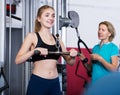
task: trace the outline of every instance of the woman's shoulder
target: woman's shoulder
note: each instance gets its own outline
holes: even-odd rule
[[[118,47],[115,43],[111,42],[110,43],[111,47],[114,48],[118,48]]]
[[[28,41],[32,40],[31,41],[36,38],[36,36],[35,32],[30,32],[26,34],[25,40],[30,40]]]
[[[37,34],[34,32],[29,32],[29,34],[28,32],[26,36],[29,37],[33,37]]]
[[[100,46],[99,42],[98,44],[96,44],[92,47],[95,48]]]
[[[115,43],[111,42],[109,43],[112,45],[117,46]]]

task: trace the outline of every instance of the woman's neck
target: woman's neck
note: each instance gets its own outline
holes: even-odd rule
[[[100,45],[101,46],[104,44],[109,42],[109,40],[101,40]]]
[[[41,34],[51,34],[50,29],[46,28],[41,28],[40,31]]]

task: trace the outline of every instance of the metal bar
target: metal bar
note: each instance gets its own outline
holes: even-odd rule
[[[0,33],[1,31],[0,36],[0,67],[4,65],[5,51],[5,7],[6,9],[5,4],[5,0],[0,0],[0,5],[1,3],[0,9],[0,13],[1,11],[0,16],[0,25],[1,23],[0,28],[1,30]]]
[[[52,54],[59,55],[70,55],[70,52],[48,52],[48,54]]]
[[[10,2],[10,7],[9,20],[10,21],[9,24],[9,60],[8,58],[9,62],[9,86],[10,86],[11,86],[11,30],[12,26],[11,15],[11,4]],[[11,91],[11,88],[10,90],[11,87],[9,87],[9,95]]]
[[[61,17],[66,17],[66,0],[61,0]],[[61,29],[62,33],[62,40],[66,47],[66,42],[67,44],[66,39],[66,34],[67,36],[66,31],[66,27],[62,27]],[[62,64],[66,64],[65,60],[62,58]]]
[[[25,25],[23,26],[25,27],[23,33],[23,41],[25,37],[25,36],[29,31],[30,33],[30,17],[31,13],[30,15],[30,10],[31,6],[30,8],[31,4],[30,2],[33,0],[24,0],[24,4],[25,2],[24,7],[24,11],[23,14],[24,14],[23,18],[24,16],[23,20]],[[25,73],[24,72],[25,79],[24,77],[25,85],[25,92],[26,92],[28,84],[30,77],[30,63],[29,65],[27,61],[24,66],[26,67],[24,67]]]
[[[52,30],[53,34],[57,34],[58,32],[58,28],[59,24],[58,21],[59,17],[58,8],[58,0],[53,0],[52,3],[53,3],[52,6],[54,7],[56,16],[55,17],[55,22],[53,28],[53,32]]]
[[[66,6],[67,4],[66,4],[66,0],[61,0],[61,4],[62,6],[61,6],[61,16],[63,18],[66,17]],[[61,30],[62,31],[62,40],[66,47],[66,43],[68,43],[66,42],[66,35],[68,34],[66,33],[66,27],[62,27]],[[65,60],[62,58],[61,61],[63,65],[66,64]],[[63,90],[62,93],[63,95],[66,95],[66,91]],[[63,89],[63,86],[62,86],[62,89]],[[62,75],[64,74],[62,73]],[[62,81],[63,81],[63,78]],[[62,85],[63,85],[63,84]]]
[[[50,52],[49,50],[48,54],[52,54],[59,55],[70,55],[70,52]],[[78,52],[77,55],[78,56],[82,55]]]
[[[24,40],[25,32],[25,0],[22,0],[22,42]],[[26,91],[27,87],[26,89],[26,84],[25,77],[26,77],[25,72],[25,64],[23,69],[22,67],[23,71],[22,69],[23,72],[22,73],[24,76],[23,75],[22,86],[22,95],[25,95]]]
[[[0,32],[1,32],[0,36],[1,34],[0,39],[0,46],[1,44],[0,49],[1,47],[0,52],[0,67],[4,66],[5,58],[5,32],[6,30],[5,25],[6,27],[5,18],[6,17],[5,14],[6,7],[5,4],[6,6],[6,1],[4,0],[0,0],[0,5],[1,3],[0,9],[0,13],[1,11],[0,16],[0,25],[1,23],[0,27],[1,31]],[[4,95],[4,92],[1,92],[1,95]]]

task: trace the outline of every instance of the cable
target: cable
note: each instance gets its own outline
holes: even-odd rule
[[[82,52],[80,47],[80,43],[82,43],[84,45],[90,55],[92,53],[89,49],[85,43],[80,37],[80,35],[78,31],[78,30],[77,26],[75,29],[77,34],[78,40],[78,44],[77,42],[79,52],[81,55]],[[87,67],[88,62],[87,64],[88,61],[88,58],[86,57],[82,60],[81,61],[87,72],[88,76],[92,77],[91,76],[91,72]],[[80,61],[79,59],[77,66],[76,65],[75,75],[81,78],[85,81],[84,84],[84,88],[86,86],[87,82],[87,80],[84,76],[80,75],[77,73],[79,65],[80,65]]]

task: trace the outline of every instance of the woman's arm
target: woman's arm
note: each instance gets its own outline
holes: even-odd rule
[[[17,56],[16,54],[15,63],[18,64],[23,63],[24,62],[28,59],[34,54],[34,50],[29,51],[31,50],[30,49],[33,43],[33,39],[35,39],[34,36],[34,34],[33,33],[29,33],[25,38],[24,41],[21,46],[20,51],[19,49]]]
[[[91,76],[92,68],[92,62],[90,58],[90,62],[89,64],[87,59],[86,61],[86,58],[84,54],[82,52],[79,57],[80,58],[83,65],[87,70],[88,71],[88,75]]]
[[[69,65],[73,65],[76,61],[77,51],[75,49],[71,49],[70,51],[69,49],[70,55],[63,55],[63,57],[65,60]],[[61,46],[62,48],[62,52],[68,52],[62,41],[60,41]]]
[[[103,59],[105,58],[103,58],[97,54],[92,54],[91,57],[92,60],[96,60],[102,63],[105,68],[111,71],[116,71],[118,66],[118,60],[119,62],[118,57],[119,56],[112,56],[111,59],[111,63],[109,63],[105,60]]]

